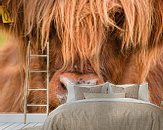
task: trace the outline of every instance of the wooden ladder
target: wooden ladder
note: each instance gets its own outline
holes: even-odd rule
[[[47,53],[46,55],[42,54],[41,55],[37,54],[31,54],[31,43],[29,40],[28,44],[27,53],[27,62],[26,69],[25,84],[25,88],[24,103],[24,122],[26,125],[27,119],[27,108],[28,106],[33,107],[46,107],[46,112],[47,116],[49,113],[49,42],[47,43],[46,50],[47,48]],[[46,88],[29,88],[29,83],[30,73],[46,73]],[[41,104],[28,104],[27,99],[29,91],[46,91],[47,97],[46,96],[47,100],[47,103],[45,104],[39,105]],[[45,57],[47,62],[46,66],[46,70],[42,70],[30,69],[30,61],[31,57]]]

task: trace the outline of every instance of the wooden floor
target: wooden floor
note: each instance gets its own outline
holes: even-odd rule
[[[17,114],[8,113],[10,114],[2,113],[0,115],[0,130],[19,130],[25,128],[38,126],[42,126],[43,124],[43,123],[47,117],[47,114],[39,114],[35,113],[31,114],[27,114],[27,118],[26,122],[28,123],[24,124],[24,114],[20,113],[22,114],[19,114],[15,113]]]
[[[0,123],[0,130],[18,130],[24,128],[33,127],[37,126],[41,126],[44,124],[42,123],[32,123],[34,122],[25,124],[23,123],[18,123],[14,122],[16,123],[12,122],[14,123]]]

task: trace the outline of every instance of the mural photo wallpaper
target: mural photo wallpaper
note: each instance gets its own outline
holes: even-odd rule
[[[16,0],[0,0],[0,113],[24,113],[24,101],[26,100],[27,104],[46,104],[48,96],[49,103],[49,110],[52,111],[58,106],[66,102],[69,84],[91,84],[96,85],[108,82],[115,85],[138,84],[148,83],[148,94],[150,102],[158,106],[162,107],[163,95],[163,0],[131,0],[126,2],[126,0],[108,0],[101,2],[103,0]],[[34,70],[47,70],[47,57],[31,57],[28,65],[28,53],[29,49],[31,54],[40,55],[44,55],[49,54],[49,81],[47,79],[47,73],[43,72],[37,73],[31,71],[29,76],[27,73],[27,69]],[[30,113],[41,113],[46,111],[46,106],[28,106],[26,110]],[[45,90],[47,86],[47,82],[49,82],[49,95]],[[30,90],[26,93],[25,89],[27,82]],[[40,91],[32,90],[33,89],[40,89]],[[27,95],[27,101],[25,97]]]

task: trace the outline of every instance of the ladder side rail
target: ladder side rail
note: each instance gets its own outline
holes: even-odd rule
[[[46,111],[48,116],[49,112],[49,75],[50,77],[49,72],[49,42],[47,42],[47,110]]]
[[[26,72],[25,86],[25,89],[24,93],[25,91],[24,98],[24,124],[26,124],[27,116],[27,101],[28,91],[29,83],[29,79],[30,73],[29,75],[30,67],[30,41],[28,42],[27,53],[27,59]]]

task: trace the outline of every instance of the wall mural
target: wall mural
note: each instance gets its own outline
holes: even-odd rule
[[[99,0],[62,0],[37,0],[33,1],[29,0],[24,4],[24,0],[5,0],[2,4],[0,1],[0,112],[13,112],[20,113],[24,111],[24,94],[27,48],[29,41],[31,42],[31,52],[35,54],[42,54],[46,53],[46,43],[49,42],[50,46],[50,85],[49,98],[50,102],[49,107],[51,111],[59,105],[66,102],[67,88],[68,83],[64,80],[61,80],[63,77],[72,83],[79,84],[100,84],[108,81],[109,82],[115,84],[140,84],[148,81],[149,89],[149,93],[150,101],[160,107],[163,100],[163,42],[163,0],[153,0],[150,3],[149,0],[137,1],[129,1],[121,0],[117,1],[109,0],[101,3]],[[30,77],[30,88],[46,88],[46,75],[43,73],[32,73]],[[29,91],[27,100],[29,104],[46,104],[46,95],[45,91],[33,91]],[[46,68],[46,58],[31,58],[30,65],[30,69],[42,69]],[[28,107],[28,112],[43,112],[47,109],[44,107]]]

